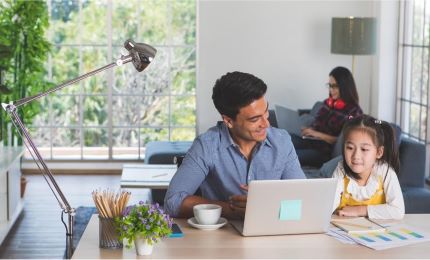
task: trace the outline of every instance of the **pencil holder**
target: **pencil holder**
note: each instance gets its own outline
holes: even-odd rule
[[[123,243],[119,239],[119,235],[116,229],[116,226],[113,218],[104,218],[99,216],[99,247],[102,248],[110,248],[112,249],[123,248]]]

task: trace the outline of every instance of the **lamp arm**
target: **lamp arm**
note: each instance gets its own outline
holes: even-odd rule
[[[78,82],[81,80],[96,74],[107,69],[117,66],[120,66],[133,60],[131,55],[126,56],[122,56],[117,61],[87,73],[74,79],[70,80],[39,94],[12,102],[8,104],[2,103],[2,107],[10,116],[15,127],[20,130],[19,133],[22,138],[24,143],[34,160],[39,170],[42,174],[60,206],[64,213],[68,214],[67,226],[62,217],[61,219],[66,229],[66,259],[71,259],[73,252],[73,230],[74,218],[76,211],[70,205],[60,188],[33,141],[29,133],[17,112],[17,108],[30,102],[57,91],[65,87]]]
[[[44,92],[42,92],[33,96],[23,98],[18,100],[14,102],[15,107],[19,107],[28,103],[32,101],[40,98],[49,94],[57,91],[67,86],[71,85],[80,81],[86,78],[96,74],[107,69],[117,66],[120,66],[129,62],[133,60],[131,55],[126,55],[128,56],[122,56],[116,61],[112,63],[92,71],[75,78],[65,82],[48,90]]]

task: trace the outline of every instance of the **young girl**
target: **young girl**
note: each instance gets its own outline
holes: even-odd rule
[[[338,183],[337,188],[334,207],[338,215],[343,216],[365,216],[376,219],[401,219],[404,215],[404,204],[403,197],[399,182],[396,174],[399,170],[399,160],[392,127],[386,122],[381,121],[368,116],[361,116],[348,121],[343,129],[344,138],[343,145],[343,161],[340,161],[334,172],[333,177],[338,179]]]

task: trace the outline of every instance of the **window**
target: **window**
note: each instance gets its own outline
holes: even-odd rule
[[[398,116],[402,129],[407,136],[421,142],[426,143],[427,147],[427,154],[430,150],[430,84],[429,80],[430,66],[429,68],[430,60],[429,56],[430,46],[430,0],[414,0],[412,1],[401,1],[400,16],[399,51],[398,108]],[[429,163],[429,158],[427,155],[427,171]]]
[[[426,0],[416,0],[414,1],[403,1],[401,10],[400,51],[399,61],[400,66],[399,81],[400,90],[399,97],[401,124],[403,131],[410,137],[423,142],[430,141],[428,113],[429,111],[429,94],[430,90],[429,79],[429,59],[430,5],[430,1]]]
[[[121,56],[121,52],[128,54],[123,47],[124,40],[130,39],[149,44],[158,50],[154,60],[147,69],[140,73],[130,64],[107,70],[41,99],[41,110],[29,128],[38,147],[45,159],[99,159],[104,160],[127,159],[143,159],[145,143],[155,140],[175,141],[180,140],[193,140],[196,130],[195,105],[196,65],[195,23],[196,5],[195,0],[129,0],[125,1],[103,0],[49,0],[50,28],[48,37],[54,46],[47,65],[47,78],[56,85],[84,74],[113,62]]]

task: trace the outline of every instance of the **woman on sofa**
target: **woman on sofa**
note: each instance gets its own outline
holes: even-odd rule
[[[333,146],[341,132],[343,126],[347,119],[351,117],[355,117],[363,114],[362,110],[359,105],[359,100],[355,82],[351,73],[346,67],[335,67],[329,74],[329,83],[327,83],[329,90],[329,97],[324,102],[311,126],[302,129],[301,136],[291,135],[299,160],[302,166],[312,166],[319,167],[325,162],[329,160],[332,152]]]

